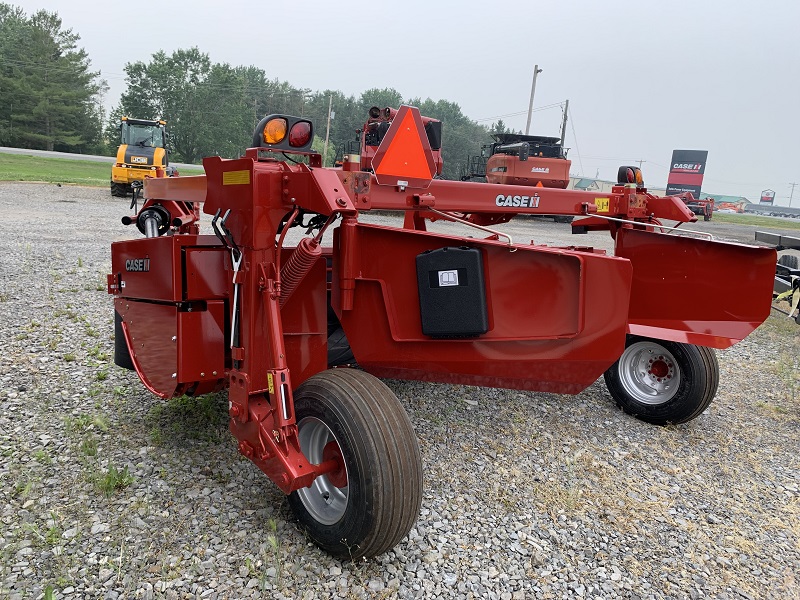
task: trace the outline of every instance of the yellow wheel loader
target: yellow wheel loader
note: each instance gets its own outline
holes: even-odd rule
[[[135,119],[123,116],[120,125],[120,144],[112,171],[110,188],[112,196],[124,197],[133,192],[135,182],[141,183],[147,177],[164,177],[176,174],[173,168],[168,165],[166,121]]]

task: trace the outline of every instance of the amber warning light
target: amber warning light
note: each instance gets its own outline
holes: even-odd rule
[[[284,151],[305,152],[309,151],[313,140],[313,128],[311,122],[306,119],[285,115],[269,115],[261,120],[257,126],[253,138],[253,147],[259,147],[277,151]]]
[[[372,167],[378,184],[414,188],[427,188],[436,172],[436,167],[432,151],[418,108],[404,105],[397,112],[372,161]]]

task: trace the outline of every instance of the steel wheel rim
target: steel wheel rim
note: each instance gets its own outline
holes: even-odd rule
[[[681,381],[681,373],[675,357],[664,347],[654,342],[637,342],[627,347],[619,361],[619,370],[620,382],[627,393],[638,402],[649,405],[661,405],[673,398],[677,392]]]
[[[348,485],[339,488],[332,483],[327,475],[322,475],[315,478],[311,485],[297,490],[297,494],[305,508],[314,520],[325,525],[332,525],[339,521],[345,513],[348,503]],[[319,419],[312,417],[305,417],[298,424],[298,437],[301,449],[308,461],[313,464],[319,464],[323,462],[323,452],[326,445],[332,441],[339,445],[340,452],[341,445],[327,425]]]

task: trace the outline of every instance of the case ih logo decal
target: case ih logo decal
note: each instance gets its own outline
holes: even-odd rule
[[[675,172],[680,171],[680,172],[699,173],[703,166],[703,165],[698,163],[694,164],[686,163],[674,163],[671,171]]]
[[[148,272],[150,269],[150,258],[138,258],[136,259],[127,259],[125,265],[126,271],[131,272]]]
[[[515,207],[538,208],[540,198],[538,193],[531,196],[507,195],[501,194],[497,195],[496,200],[496,205],[499,207]]]
[[[537,173],[549,173],[549,167],[533,167],[530,172]]]

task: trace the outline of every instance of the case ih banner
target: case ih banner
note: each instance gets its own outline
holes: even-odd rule
[[[773,204],[775,195],[775,191],[767,189],[761,192],[760,200],[760,204]]]
[[[686,192],[691,192],[695,199],[699,199],[708,152],[703,150],[674,150],[666,190],[666,195],[674,195]]]

